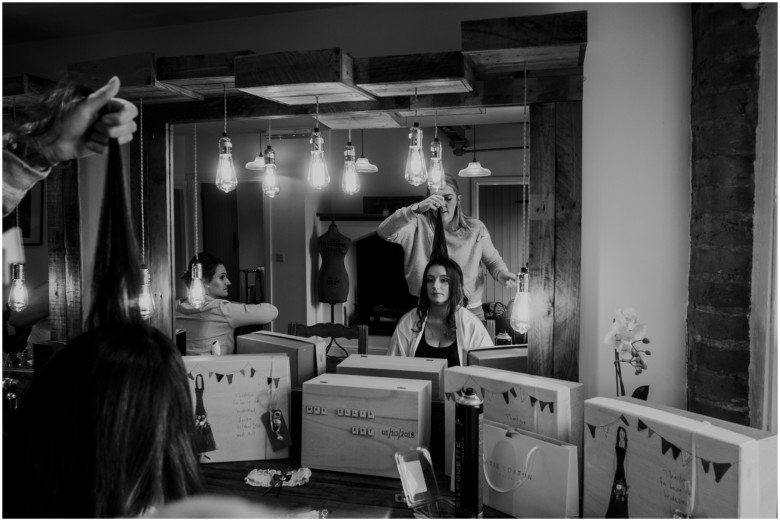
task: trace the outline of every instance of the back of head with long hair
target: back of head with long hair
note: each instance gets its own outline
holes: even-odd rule
[[[200,491],[200,475],[194,443],[194,418],[189,386],[182,358],[168,337],[141,321],[137,299],[140,288],[139,254],[130,218],[118,141],[109,140],[109,161],[94,266],[94,302],[87,321],[87,331],[54,354],[36,377],[22,405],[20,428],[11,433],[13,451],[3,453],[19,460],[12,466],[16,472],[9,494],[4,493],[4,515],[27,517],[129,517],[141,515],[146,508]]]
[[[427,284],[426,280],[431,267],[436,266],[440,266],[444,267],[449,281],[449,297],[445,314],[449,332],[448,333],[448,338],[455,338],[456,326],[455,314],[459,306],[468,306],[468,300],[463,289],[463,276],[461,268],[456,262],[448,258],[438,257],[431,260],[426,266],[422,277],[423,281],[420,291],[419,303],[417,309],[417,322],[414,331],[418,332],[422,329],[424,321],[430,308],[430,301],[427,290]]]

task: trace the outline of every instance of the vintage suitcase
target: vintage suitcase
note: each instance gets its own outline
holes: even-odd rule
[[[451,367],[445,370],[445,474],[450,476],[454,441],[455,395],[466,387],[472,387],[484,401],[484,419],[544,435],[562,441],[576,445],[581,455],[582,449],[582,410],[583,400],[581,383],[572,382],[480,366]]]
[[[337,366],[337,373],[400,378],[419,379],[431,381],[432,387],[432,399],[439,400],[444,400],[444,371],[447,366],[447,361],[443,359],[402,357],[398,356],[364,355],[353,354]]]
[[[267,331],[259,331],[237,337],[237,354],[266,354],[277,353],[286,354],[290,359],[290,368],[292,380],[292,387],[299,388],[303,382],[315,377],[324,372],[325,362],[325,356],[324,345],[300,337]]]
[[[468,366],[476,365],[484,367],[490,367],[509,371],[527,373],[527,359],[528,347],[514,345],[512,346],[498,346],[485,349],[473,349],[468,352]]]
[[[399,478],[394,456],[395,452],[428,445],[430,440],[431,387],[430,381],[342,374],[325,374],[304,383],[302,401],[302,434],[301,463],[303,467],[395,478]]]
[[[614,517],[618,515],[643,518],[684,517],[708,518],[777,517],[777,436],[766,432],[665,406],[629,398],[601,398],[586,399],[584,417],[585,427],[584,517]]]
[[[288,458],[289,452],[288,447],[292,440],[289,431],[292,419],[290,412],[291,392],[288,356],[278,355],[188,356],[183,358],[192,395],[196,425],[196,447],[201,456],[201,462],[209,463],[231,461],[277,459]],[[272,425],[271,416],[279,422]]]

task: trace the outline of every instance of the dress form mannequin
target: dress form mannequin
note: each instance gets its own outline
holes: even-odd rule
[[[339,232],[335,222],[331,222],[327,232],[318,238],[318,244],[322,260],[318,280],[318,301],[331,304],[331,321],[333,321],[333,305],[337,303],[346,302],[349,291],[349,281],[348,274],[344,265],[344,259],[351,245],[351,240]]]

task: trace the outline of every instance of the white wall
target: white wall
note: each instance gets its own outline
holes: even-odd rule
[[[339,46],[356,57],[460,50],[460,22],[464,20],[588,10],[588,44],[584,66],[582,258],[580,376],[586,387],[586,396],[613,395],[612,353],[602,342],[616,307],[634,306],[648,325],[652,351],[648,371],[638,378],[625,371],[628,389],[650,382],[652,400],[680,407],[685,405],[685,327],[689,240],[690,68],[691,42],[689,5],[672,3],[633,4],[609,3],[495,3],[399,4],[388,3],[359,5],[256,19],[247,18],[186,27],[157,29],[4,48],[4,76],[25,72],[54,78],[67,63],[153,50],[158,57],[222,52],[246,49],[261,53],[289,50],[308,50]],[[319,201],[314,196],[280,197],[273,201],[275,252],[310,251],[302,265],[276,262],[275,302],[280,308],[280,321],[315,317],[311,301],[305,311],[293,307],[304,300],[313,270],[310,242],[302,244],[277,228],[283,222],[288,230],[304,230],[304,241],[310,241],[318,225],[301,219],[310,218]],[[281,187],[287,194],[303,188],[301,181],[286,178]],[[248,154],[257,153],[256,136]]]

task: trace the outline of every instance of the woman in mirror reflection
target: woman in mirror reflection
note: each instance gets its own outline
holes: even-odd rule
[[[448,360],[448,367],[463,365],[468,349],[478,347],[489,347],[494,344],[480,319],[466,309],[468,300],[464,293],[463,274],[457,263],[450,259],[441,257],[436,257],[425,266],[422,286],[419,290],[420,298],[418,307],[405,314],[400,320],[392,337],[388,354],[392,356],[403,356],[427,358],[442,358]]]
[[[413,295],[421,297],[420,290],[423,279],[423,270],[431,257],[436,210],[441,209],[444,225],[446,242],[450,257],[458,263],[463,273],[464,291],[470,302],[468,309],[483,321],[482,297],[484,286],[484,280],[480,264],[484,264],[493,278],[501,284],[511,288],[516,287],[516,274],[510,272],[491,240],[489,233],[482,222],[465,214],[461,206],[461,197],[457,182],[451,175],[445,175],[446,186],[441,194],[431,194],[423,201],[397,210],[380,224],[377,231],[378,235],[387,241],[399,244],[403,247],[405,262],[404,268],[409,292]]]
[[[189,288],[192,279],[191,266],[197,261],[202,265],[205,290],[205,302],[199,309],[192,306],[187,299],[178,300],[176,306],[176,329],[186,329],[186,355],[212,354],[215,342],[219,342],[220,354],[234,354],[234,328],[251,325],[264,325],[274,320],[278,314],[276,307],[268,303],[252,304],[237,303],[226,300],[230,283],[223,261],[208,252],[202,252],[190,259],[189,268],[182,277]]]

